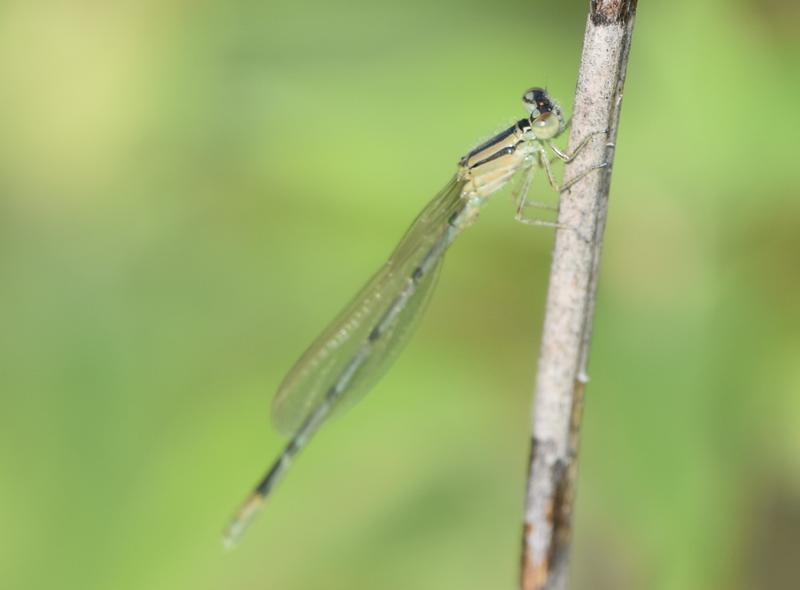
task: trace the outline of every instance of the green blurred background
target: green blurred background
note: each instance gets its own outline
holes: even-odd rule
[[[452,249],[435,297],[416,337],[373,395],[320,433],[236,552],[223,553],[219,533],[239,501],[283,444],[268,423],[270,396],[294,359],[384,259],[419,209],[449,177],[460,154],[522,115],[519,96],[530,85],[544,85],[570,109],[588,2],[330,2],[180,1],[100,2],[3,2],[0,20],[0,587],[11,589],[443,589],[513,588],[516,583],[532,388],[553,232],[515,224],[509,196],[502,194]],[[800,7],[792,0],[640,3],[619,133],[584,425],[572,571],[573,588],[677,590],[797,588],[800,535],[800,166],[797,160]]]

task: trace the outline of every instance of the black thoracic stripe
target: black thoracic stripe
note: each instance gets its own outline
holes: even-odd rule
[[[513,153],[522,142],[523,141],[518,141],[511,146],[507,146],[494,152],[489,156],[470,166],[470,170],[474,169],[482,165],[509,154]],[[526,129],[530,124],[527,119],[521,119],[510,129],[524,133]],[[495,143],[499,142],[499,137],[491,140],[482,146],[482,148],[477,148],[471,152],[466,158],[470,157]],[[503,138],[508,137],[508,133],[503,136]]]
[[[488,157],[470,166],[470,170],[474,170],[474,169],[494,160],[513,153],[521,142],[518,142],[512,146],[508,146],[497,151],[493,153]]]
[[[473,149],[462,158],[462,161],[466,161],[474,155],[484,150],[492,145],[501,141],[516,132],[521,122],[526,120],[522,120],[479,145]]]

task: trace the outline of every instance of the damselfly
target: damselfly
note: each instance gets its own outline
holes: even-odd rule
[[[474,149],[460,159],[456,174],[422,211],[407,231],[387,262],[298,360],[280,385],[273,401],[273,421],[278,429],[291,437],[286,447],[238,511],[224,534],[225,545],[232,546],[250,523],[267,496],[284,475],[293,460],[333,411],[352,404],[363,396],[386,370],[407,339],[430,294],[446,250],[456,237],[474,222],[484,204],[520,170],[524,176],[517,197],[516,219],[525,223],[554,226],[551,222],[524,218],[525,207],[538,205],[527,201],[526,196],[535,168],[543,168],[551,185],[560,192],[603,163],[593,167],[559,187],[552,173],[549,151],[565,162],[570,161],[595,133],[588,135],[569,156],[551,142],[567,128],[561,110],[541,88],[530,88],[522,97],[528,116]]]

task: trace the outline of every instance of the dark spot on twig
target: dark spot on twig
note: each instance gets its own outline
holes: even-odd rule
[[[534,532],[535,524],[526,520],[524,523],[522,534],[522,547],[520,577],[520,588],[523,590],[541,590],[549,577],[549,558],[538,562],[534,562],[531,554],[530,547],[528,542]],[[532,473],[535,464],[539,458],[538,455],[544,446],[536,436],[531,436],[530,452],[528,464],[528,468]],[[532,480],[529,476],[528,483],[530,484]]]
[[[529,541],[534,532],[536,524],[526,520],[523,529],[521,572],[521,590],[541,590],[550,586],[552,575],[566,565],[570,539],[572,506],[574,497],[575,465],[574,458],[566,459],[559,459],[547,466],[547,460],[540,455],[547,452],[547,444],[536,437],[531,437],[531,455],[529,461],[530,468],[547,469],[549,478],[553,485],[552,496],[548,502],[545,517],[550,530],[550,538],[546,555],[539,561],[532,560]]]
[[[573,478],[568,465],[559,459],[553,466],[553,479],[555,486],[551,516],[552,534],[547,561],[549,572],[556,571],[562,562],[566,561],[569,546],[573,488]]]
[[[632,18],[635,13],[638,0],[591,0],[590,10],[590,14],[592,22],[595,26],[602,26],[616,23],[621,24],[625,24]]]
[[[528,466],[529,469],[532,469],[533,463],[535,459],[540,443],[536,436],[532,436],[531,439]]]

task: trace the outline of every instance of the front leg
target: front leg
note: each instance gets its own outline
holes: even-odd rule
[[[571,154],[564,153],[555,145],[551,142],[547,142],[550,148],[559,159],[566,163],[570,162],[575,159],[575,158],[594,136],[602,134],[608,134],[608,129],[600,131],[596,131],[589,134],[578,144]],[[608,144],[609,147],[613,147],[613,144]]]
[[[563,184],[559,185],[554,176],[548,158],[541,158],[542,165],[545,170],[548,180],[553,189],[560,194],[570,188],[590,173],[595,170],[607,167],[609,163],[605,162],[592,166],[580,173]]]

